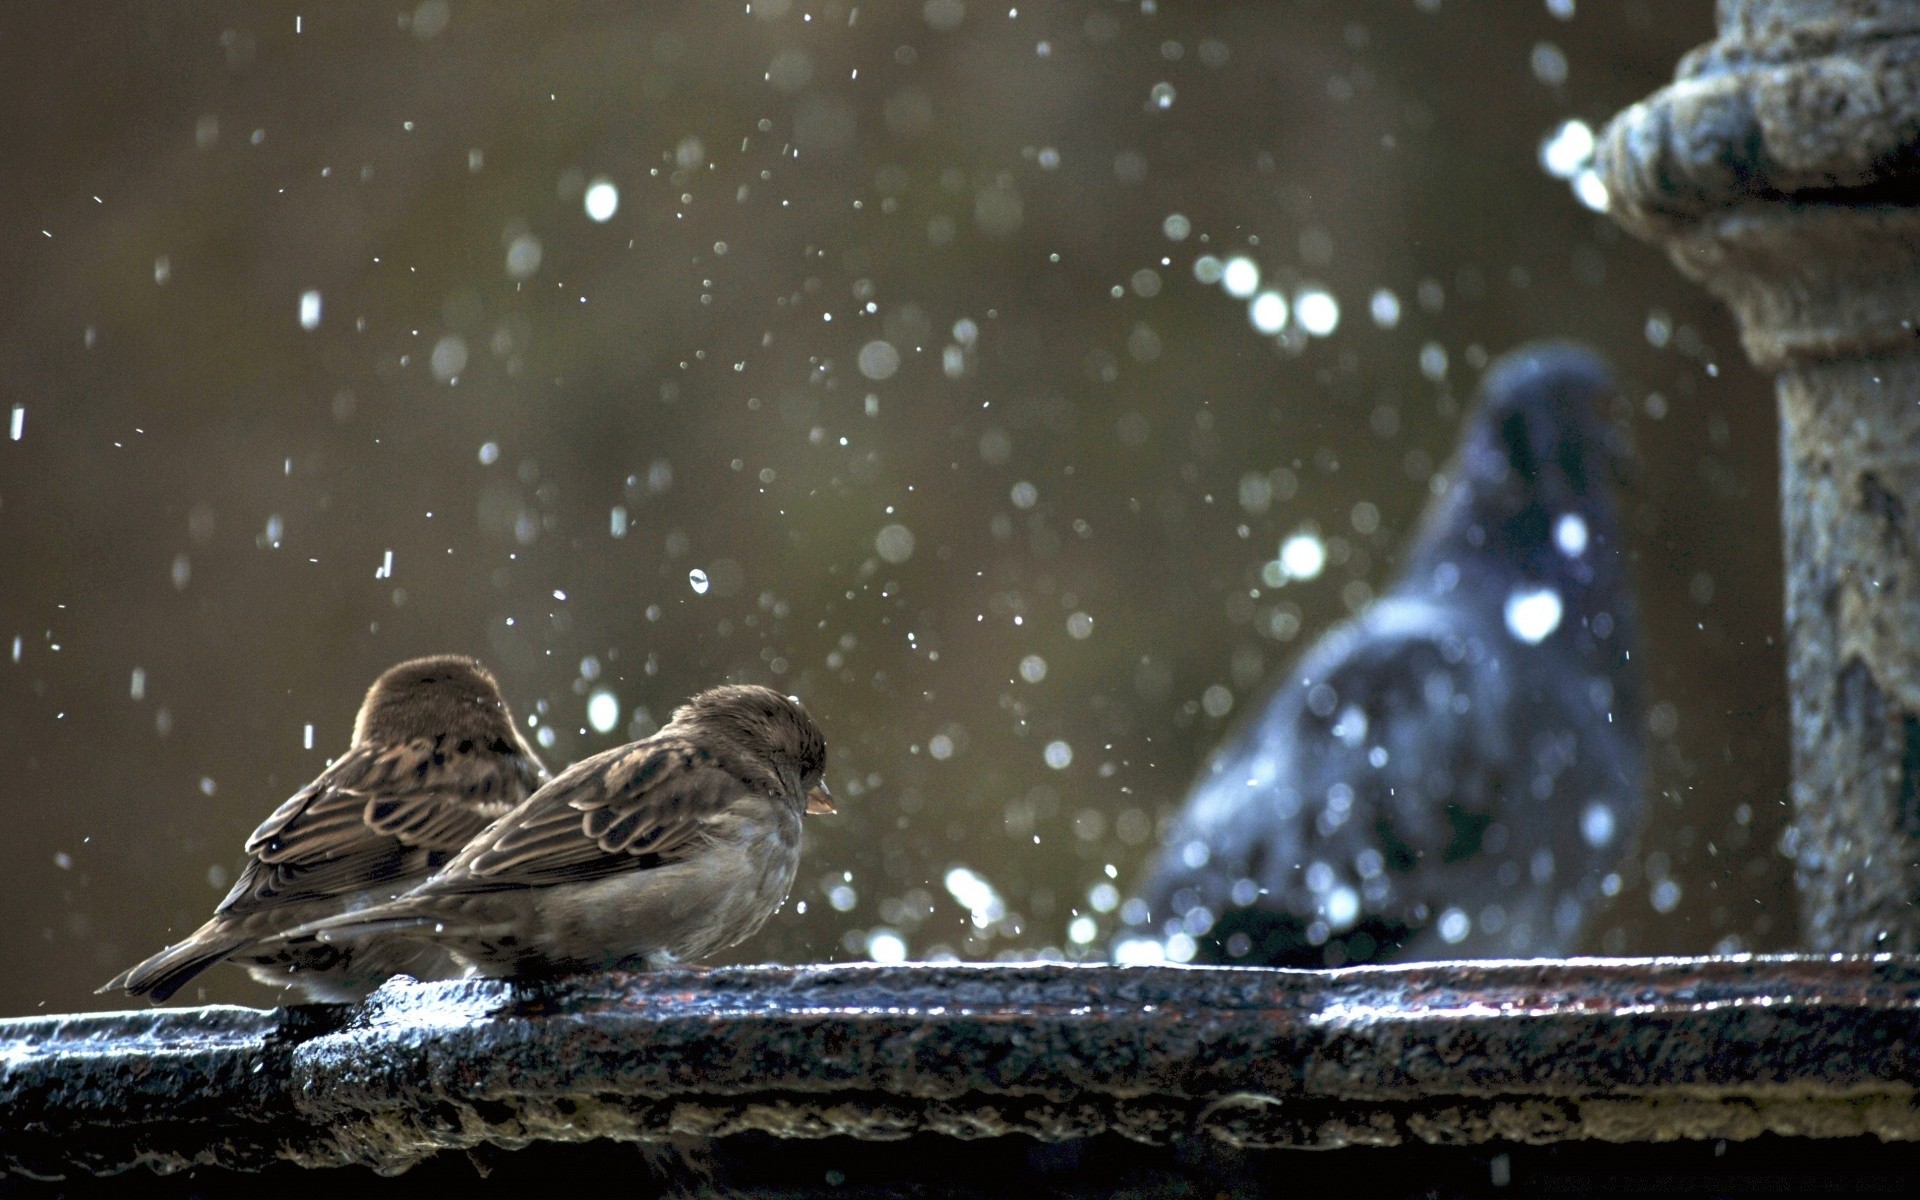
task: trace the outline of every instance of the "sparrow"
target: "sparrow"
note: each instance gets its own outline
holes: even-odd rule
[[[763,686],[729,685],[701,693],[676,710],[665,727],[643,740],[593,755],[568,768],[480,834],[434,875],[392,901],[315,923],[300,932],[346,948],[374,938],[411,937],[452,953],[482,976],[525,978],[690,961],[724,950],[753,934],[784,901],[796,876],[804,817],[836,811],[823,777],[827,747],[818,726],[797,702]]]
[[[1126,938],[1193,938],[1197,960],[1319,967],[1369,960],[1563,955],[1578,945],[1607,874],[1633,844],[1641,816],[1645,767],[1636,622],[1619,522],[1607,479],[1624,464],[1624,446],[1598,410],[1617,393],[1607,363],[1589,349],[1548,342],[1518,349],[1489,366],[1445,489],[1429,507],[1401,578],[1360,614],[1316,643],[1264,705],[1210,757],[1141,890],[1149,926],[1124,935],[1115,952],[1129,958]]]
[[[391,898],[431,874],[492,822],[528,797],[548,776],[537,755],[520,735],[493,676],[477,661],[454,655],[404,661],[379,676],[358,711],[348,752],[271,814],[246,841],[247,864],[211,919],[186,938],[124,972],[98,991],[121,990],[162,1002],[203,971],[224,959],[239,962],[262,984],[299,986],[313,1000],[361,999],[395,973],[430,979],[457,976],[464,968],[436,947],[408,941],[368,940],[345,946],[281,936],[300,925]]]

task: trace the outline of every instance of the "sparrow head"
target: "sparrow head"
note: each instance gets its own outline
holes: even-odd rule
[[[1480,479],[1549,500],[1572,504],[1597,493],[1624,463],[1624,448],[1603,415],[1604,407],[1619,391],[1608,363],[1595,352],[1572,342],[1543,342],[1526,345],[1499,358],[1484,374],[1475,432],[1469,436],[1467,469]]]
[[[355,722],[354,741],[399,742],[422,736],[440,736],[511,745],[518,743],[512,717],[492,674],[478,661],[463,656],[443,655],[405,661],[385,671],[369,689]]]
[[[797,701],[759,685],[726,685],[701,692],[675,711],[671,720],[676,724],[693,727],[737,749],[748,760],[770,764],[790,800],[803,804],[808,814],[830,814],[836,810],[823,778],[826,762],[826,741],[811,717]]]

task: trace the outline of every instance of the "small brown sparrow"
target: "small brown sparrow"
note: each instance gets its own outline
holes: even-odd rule
[[[528,977],[685,961],[713,954],[748,938],[783,904],[797,873],[804,815],[835,812],[823,778],[827,748],[818,727],[799,704],[766,687],[733,685],[705,691],[675,711],[669,723],[647,739],[592,756],[570,767],[482,833],[436,874],[397,899],[297,930],[346,949],[375,936],[413,937],[450,951],[486,977]]]
[[[438,948],[416,941],[381,939],[335,944],[279,936],[300,925],[390,899],[431,874],[492,821],[528,797],[548,776],[536,754],[522,739],[492,675],[477,661],[455,655],[406,661],[386,671],[370,688],[357,716],[349,752],[267,818],[246,841],[247,864],[212,918],[190,936],[123,973],[102,988],[165,1000],[205,969],[226,958],[242,963],[262,984],[299,986],[314,1000],[362,999],[394,973],[430,979],[458,976],[464,968]]]

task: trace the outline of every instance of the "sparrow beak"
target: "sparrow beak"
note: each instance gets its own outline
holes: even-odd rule
[[[806,794],[805,814],[810,815],[833,815],[837,813],[831,794],[824,780],[818,784]]]

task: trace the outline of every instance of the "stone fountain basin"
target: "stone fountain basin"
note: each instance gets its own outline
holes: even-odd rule
[[[1120,1139],[1232,1150],[1599,1140],[1624,1143],[1759,1137],[1920,1139],[1920,958],[1877,956],[1450,963],[1318,971],[1045,964],[753,967],[592,976],[540,984],[392,982],[363,1005],[173,1009],[0,1020],[0,1166],[41,1178],[151,1169],[365,1166],[391,1174],[447,1150],[595,1140],[709,1145],[745,1133],[793,1139]]]

